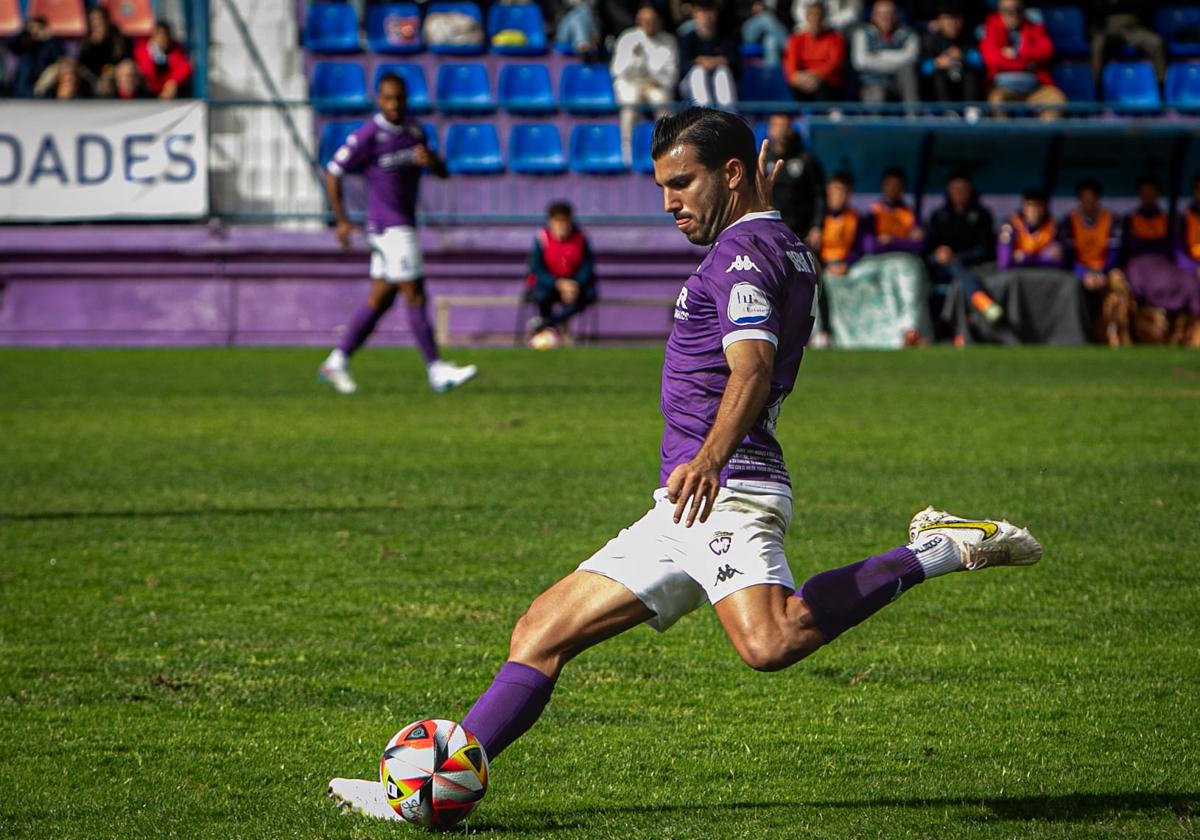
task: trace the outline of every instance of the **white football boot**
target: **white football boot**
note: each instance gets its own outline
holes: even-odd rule
[[[377,780],[334,778],[329,783],[327,794],[344,813],[352,813],[379,819],[402,822],[402,819],[388,803],[383,785]]]
[[[358,386],[347,368],[332,366],[324,363],[318,370],[318,379],[330,385],[339,394],[347,395],[355,393]]]
[[[973,520],[957,517],[947,512],[929,507],[914,516],[909,525],[909,541],[911,545],[923,536],[942,535],[957,547],[964,569],[975,570],[990,566],[1025,566],[1037,563],[1043,555],[1043,548],[1027,529],[1018,527],[1004,520]]]
[[[430,387],[437,393],[443,393],[466,383],[476,375],[478,368],[474,365],[461,366],[440,359],[428,365],[428,377]]]

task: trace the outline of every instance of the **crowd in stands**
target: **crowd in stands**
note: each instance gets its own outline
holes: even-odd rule
[[[192,65],[185,47],[175,38],[170,23],[157,21],[148,35],[131,37],[115,26],[104,6],[97,5],[88,10],[83,38],[74,39],[56,36],[45,18],[32,16],[25,20],[23,28],[0,42],[0,96],[66,100],[90,98],[115,99],[171,99],[189,95],[192,76]],[[6,71],[11,66],[11,79]]]

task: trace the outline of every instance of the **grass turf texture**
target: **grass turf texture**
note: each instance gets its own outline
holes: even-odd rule
[[[657,471],[657,350],[465,353],[483,372],[465,391],[433,396],[411,351],[371,351],[355,362],[362,392],[342,399],[311,381],[320,353],[294,350],[104,351],[0,351],[0,837],[391,837],[420,830],[338,815],[323,795],[331,775],[372,776],[384,741],[403,724],[426,715],[460,718],[503,660],[508,630],[531,598],[646,510]],[[466,826],[481,835],[568,838],[1196,836],[1200,798],[1197,524],[1200,520],[1200,355],[1169,351],[937,350],[911,354],[812,353],[779,424],[795,480],[796,516],[787,544],[796,580],[902,543],[909,516],[927,503],[1027,523],[1047,547],[1042,566],[949,576],[924,585],[810,659],[780,674],[757,674],[741,665],[707,609],[660,635],[641,628],[585,654],[567,669],[543,721],[495,763],[490,794]]]

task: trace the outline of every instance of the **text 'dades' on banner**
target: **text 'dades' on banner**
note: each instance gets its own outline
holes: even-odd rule
[[[145,218],[197,218],[208,214],[206,107],[204,102],[75,102],[0,102],[0,221],[91,220]]]

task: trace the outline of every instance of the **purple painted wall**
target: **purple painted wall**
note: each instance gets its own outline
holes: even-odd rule
[[[259,228],[212,229],[198,226],[100,226],[92,227],[0,227],[0,345],[326,345],[335,339],[366,294],[367,251],[361,245],[348,253],[340,252],[329,233],[289,232]],[[668,226],[639,228],[596,226],[588,231],[595,249],[602,300],[652,300],[654,305],[602,304],[578,321],[580,336],[603,342],[662,341],[671,325],[668,302],[703,255]],[[430,295],[518,295],[522,289],[527,251],[534,230],[525,226],[427,228],[422,231]],[[515,330],[531,312],[509,305],[452,309],[451,331],[468,343],[512,343]],[[376,344],[407,345],[412,341],[402,311],[391,313],[373,339]]]

